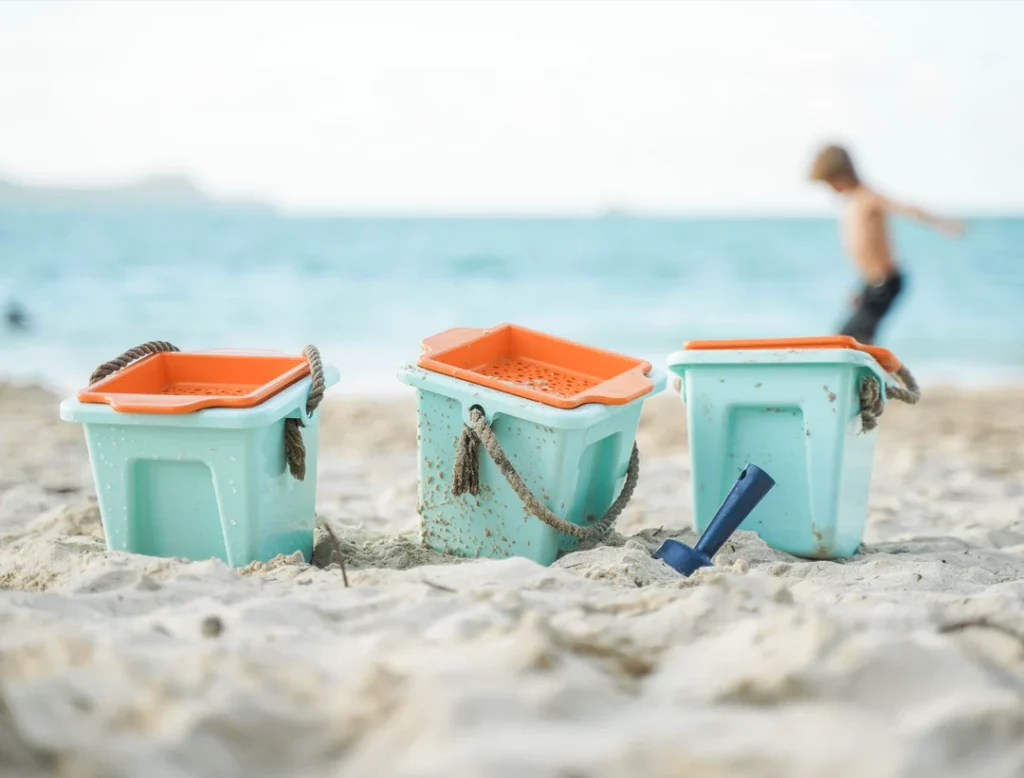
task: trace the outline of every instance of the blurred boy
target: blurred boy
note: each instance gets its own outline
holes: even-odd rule
[[[863,291],[854,299],[854,312],[839,334],[852,336],[865,345],[874,343],[879,324],[892,307],[904,287],[904,277],[892,255],[887,220],[891,214],[910,217],[950,236],[959,235],[964,228],[957,222],[938,218],[912,206],[897,203],[872,190],[861,181],[846,150],[838,146],[828,146],[818,153],[809,175],[813,181],[823,182],[847,198],[847,208],[842,227],[844,246],[850,254],[864,282]]]

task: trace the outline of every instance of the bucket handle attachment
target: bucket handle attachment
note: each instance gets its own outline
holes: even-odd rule
[[[478,442],[483,444],[485,450],[528,511],[549,526],[559,532],[584,542],[599,541],[609,532],[631,498],[639,478],[639,451],[634,442],[623,488],[619,495],[600,520],[588,527],[583,527],[563,519],[548,508],[533,494],[508,458],[487,421],[484,412],[475,405],[469,412],[471,426],[464,426],[456,447],[452,479],[452,494],[457,497],[466,492],[476,497],[479,492],[479,465],[476,448]]]
[[[879,379],[874,376],[866,376],[861,380],[860,395],[860,412],[863,432],[870,432],[877,427],[884,408]],[[895,383],[887,383],[885,387],[885,398],[892,400],[898,400],[911,405],[918,403],[921,397],[921,392],[916,380],[907,367],[897,361],[898,368],[889,375],[895,379]]]
[[[100,365],[93,372],[89,381],[89,387],[140,359],[154,354],[170,352],[180,352],[179,348],[166,341],[151,341],[129,349],[114,359]],[[301,432],[304,421],[298,418],[285,419],[284,432],[285,458],[288,469],[293,478],[303,482],[306,474],[306,452]],[[310,365],[311,388],[305,407],[305,417],[311,417],[324,397],[326,386],[322,361],[318,348],[309,344],[302,352]]]

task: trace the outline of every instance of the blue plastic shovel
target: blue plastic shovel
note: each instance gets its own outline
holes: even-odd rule
[[[684,576],[689,576],[698,568],[712,565],[712,558],[726,541],[774,486],[775,482],[768,474],[753,464],[748,464],[739,477],[694,548],[673,539],[666,540],[654,555]]]

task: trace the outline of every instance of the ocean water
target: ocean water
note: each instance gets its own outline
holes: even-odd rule
[[[185,350],[238,347],[299,352],[306,343],[318,344],[326,360],[342,367],[342,392],[360,394],[401,392],[395,368],[418,355],[421,338],[451,327],[517,323],[662,363],[686,339],[833,334],[840,325],[858,282],[841,250],[836,222],[831,219],[697,220],[620,217],[527,219],[451,218],[317,218],[227,211],[151,212],[135,211],[0,211],[0,307],[16,299],[31,318],[27,333],[0,328],[0,378],[40,381],[65,391],[82,387],[94,366],[128,347],[150,339],[169,340]],[[895,243],[909,280],[905,295],[881,331],[881,340],[927,381],[966,384],[1019,381],[1024,373],[1024,219],[976,219],[962,238],[951,241],[910,223],[896,224]]]

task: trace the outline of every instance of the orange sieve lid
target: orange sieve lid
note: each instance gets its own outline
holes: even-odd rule
[[[859,351],[867,354],[873,358],[889,373],[896,373],[903,365],[892,352],[884,348],[862,344],[850,336],[823,336],[798,338],[698,341],[689,341],[684,344],[684,350],[779,350],[802,349],[846,349]]]
[[[488,329],[456,328],[425,339],[422,344],[424,353],[418,361],[420,367],[557,408],[570,409],[589,403],[612,405],[625,404],[652,391],[655,384],[647,374],[652,370],[648,362],[559,338],[512,324],[504,324]]]
[[[192,353],[164,352],[148,356],[133,363],[78,393],[79,401],[85,403],[105,403],[121,413],[184,414],[207,408],[248,408],[258,405],[310,373],[309,362],[304,356],[275,356],[221,352]]]

